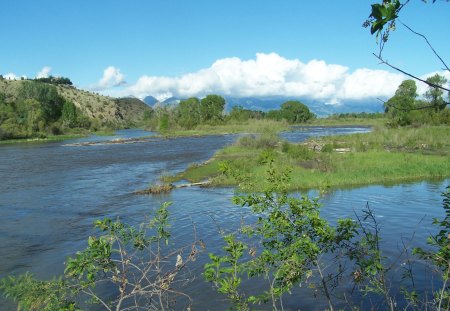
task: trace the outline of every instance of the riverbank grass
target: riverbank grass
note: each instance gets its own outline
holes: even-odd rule
[[[392,129],[379,128],[370,133],[337,136],[322,138],[315,138],[300,144],[287,143],[272,135],[254,135],[241,137],[235,144],[218,151],[212,159],[201,165],[193,165],[183,172],[175,176],[167,177],[165,181],[187,180],[193,182],[209,179],[214,186],[238,186],[254,190],[263,189],[268,162],[272,162],[275,169],[281,172],[289,172],[291,179],[288,186],[289,190],[318,189],[373,184],[390,184],[398,182],[450,177],[450,144],[447,139],[450,134],[450,126]]]
[[[251,119],[241,122],[229,122],[221,124],[210,125],[206,124],[197,125],[194,129],[171,129],[166,131],[162,131],[160,134],[165,137],[174,137],[195,136],[218,135],[230,134],[247,133],[253,133],[276,132],[286,131],[290,129],[290,125],[285,121],[280,121],[264,119],[259,120],[257,119]]]

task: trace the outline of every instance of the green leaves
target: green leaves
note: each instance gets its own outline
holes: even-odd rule
[[[206,264],[204,275],[207,280],[214,283],[220,293],[225,294],[233,304],[242,306],[243,301],[254,304],[267,302],[271,300],[274,307],[282,295],[291,291],[293,287],[308,280],[319,263],[320,256],[333,251],[353,238],[356,232],[356,224],[350,220],[341,220],[337,229],[333,227],[325,220],[320,217],[320,205],[316,199],[311,199],[305,196],[299,198],[288,194],[286,189],[289,179],[287,172],[276,172],[273,161],[267,162],[267,188],[261,193],[254,193],[235,196],[233,200],[236,204],[250,208],[256,217],[254,222],[250,225],[244,224],[240,233],[242,238],[238,241],[236,235],[228,235],[223,238],[226,244],[223,248],[226,254],[222,255],[210,254],[211,263]],[[259,294],[250,296],[244,300],[245,295],[238,287],[244,274],[255,281],[263,278],[268,279],[269,288],[263,290]],[[250,249],[247,256],[244,251]],[[250,248],[251,243],[258,243]]]
[[[21,309],[28,310],[76,310],[75,304],[71,301],[82,301],[89,298],[85,303],[100,304],[110,310],[114,309],[118,310],[129,309],[133,306],[137,309],[147,308],[150,304],[157,309],[167,309],[174,299],[169,299],[169,295],[176,295],[170,288],[181,269],[185,267],[187,263],[194,260],[197,252],[195,244],[191,246],[191,252],[185,260],[181,257],[181,250],[177,251],[163,252],[163,246],[168,244],[169,232],[169,203],[164,203],[156,212],[152,219],[137,226],[133,226],[123,223],[119,220],[106,219],[95,221],[94,226],[99,230],[99,234],[88,238],[86,248],[67,260],[64,276],[59,279],[51,281],[38,281],[28,274],[17,277],[10,277],[0,280],[0,290],[4,295],[15,300]],[[111,290],[106,298],[102,297],[105,293],[96,289],[98,283],[104,284]],[[240,280],[236,279],[231,285],[238,284]],[[176,257],[176,263],[172,263],[172,257]],[[182,293],[183,297],[190,299],[186,294]]]
[[[64,282],[61,278],[48,281],[42,281],[36,280],[30,273],[26,273],[16,277],[11,276],[1,279],[0,284],[0,290],[6,298],[13,299],[18,305],[18,310],[41,311],[51,311],[55,310],[66,311],[74,311],[79,310],[72,300],[71,293]]]
[[[380,4],[376,3],[371,5],[372,9],[371,13],[369,17],[369,20],[371,24],[371,34],[377,33],[377,37],[381,32],[386,25],[391,25],[388,27],[393,27],[395,20],[398,16],[397,14],[401,7],[400,0],[385,0]]]

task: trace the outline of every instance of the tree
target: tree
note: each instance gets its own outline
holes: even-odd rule
[[[215,121],[222,120],[223,116],[223,113],[225,105],[225,99],[218,95],[209,95],[201,100],[200,105],[200,116],[202,121]]]
[[[64,102],[64,98],[59,95],[57,90],[55,86],[29,81],[23,82],[19,93],[19,100],[34,99],[40,103],[43,114],[43,117],[46,123],[57,121],[61,117],[62,109]]]
[[[300,123],[305,122],[310,119],[314,116],[310,111],[308,107],[302,103],[298,101],[287,101],[281,105],[281,114],[282,118],[286,119],[289,123]]]
[[[200,99],[193,97],[186,100],[181,101],[178,106],[176,110],[177,118],[177,123],[181,126],[188,129],[194,128],[195,126],[199,124],[200,120]]]
[[[78,117],[77,109],[73,103],[69,101],[65,101],[62,108],[62,118],[63,124],[71,128],[76,126]]]
[[[19,310],[60,310],[69,311],[82,310],[76,305],[84,300],[88,304],[96,304],[92,309],[115,310],[173,310],[175,302],[179,306],[185,303],[184,309],[190,309],[191,298],[180,290],[191,278],[185,271],[188,264],[196,259],[197,251],[197,242],[178,249],[170,249],[168,241],[170,237],[168,203],[164,203],[156,212],[155,216],[139,226],[134,227],[118,220],[107,219],[95,221],[95,227],[99,233],[89,237],[86,249],[78,252],[72,257],[67,259],[64,276],[50,281],[39,281],[28,273],[17,277],[11,276],[0,279],[0,292],[17,302]]]
[[[446,104],[447,104],[444,100],[443,96],[444,92],[441,88],[430,87],[424,95],[430,102],[431,106],[434,108],[435,112],[437,112],[445,108]],[[447,79],[445,77],[438,75],[440,74],[435,74],[434,76],[427,78],[427,82],[431,84],[443,86],[447,83]]]
[[[414,80],[404,80],[400,85],[396,91],[394,96],[387,101],[384,105],[385,111],[389,118],[393,120],[393,125],[398,125],[402,126],[410,124],[411,120],[409,116],[409,112],[414,109],[415,105],[415,100],[417,96],[417,89],[416,84]]]

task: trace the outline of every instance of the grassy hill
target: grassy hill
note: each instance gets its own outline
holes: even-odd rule
[[[83,130],[95,131],[102,128],[113,129],[139,125],[143,120],[145,116],[151,114],[153,109],[137,98],[124,98],[118,99],[83,90],[78,89],[68,84],[60,84],[31,80],[23,80],[13,81],[0,79],[0,139],[43,137],[54,134],[71,133]]]
[[[66,100],[71,102],[87,117],[91,119],[96,119],[103,123],[111,123],[121,125],[129,123],[133,123],[142,121],[145,112],[153,110],[143,102],[136,98],[130,98],[118,99],[83,90],[67,85],[55,85],[59,95]],[[19,91],[22,84],[26,82],[22,80],[16,81],[4,80],[0,80],[0,93],[6,94],[6,101],[16,101],[19,97]]]

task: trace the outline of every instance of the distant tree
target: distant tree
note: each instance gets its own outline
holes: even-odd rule
[[[269,119],[275,120],[279,121],[283,119],[283,116],[280,110],[269,110],[265,115],[266,118]]]
[[[159,123],[158,127],[160,131],[166,131],[169,127],[169,115],[166,111],[165,113],[162,113],[159,119]]]
[[[298,101],[287,101],[281,105],[281,116],[285,119],[290,123],[298,123],[305,122],[310,119],[313,118],[314,114],[312,114],[307,106],[302,103]]]
[[[184,128],[190,129],[194,127],[200,123],[200,99],[193,97],[188,99],[187,99],[180,102],[176,110],[177,119],[177,123]]]
[[[430,101],[431,107],[432,105],[436,113],[437,112],[445,108],[447,104],[443,98],[444,92],[442,89],[433,87],[429,87],[428,91],[423,95]],[[431,84],[443,86],[447,83],[447,79],[445,77],[438,75],[440,74],[436,74],[433,76],[428,78],[427,81]]]
[[[70,79],[65,77],[60,77],[48,76],[50,77],[38,78],[34,79],[34,81],[58,85],[72,85],[72,83]]]
[[[223,113],[225,105],[225,99],[218,95],[208,95],[200,101],[200,116],[202,121],[213,121],[222,120],[223,116]]]
[[[385,113],[391,113],[397,110],[410,110],[414,107],[414,102],[417,96],[417,88],[416,84],[414,80],[404,80],[399,86],[394,95],[389,101],[384,104]],[[395,100],[395,103],[392,101]]]
[[[153,112],[153,110],[145,110],[143,116],[143,120],[146,121],[150,120],[152,116]]]
[[[22,84],[19,93],[19,100],[34,99],[40,103],[43,114],[43,117],[46,122],[53,122],[57,120],[61,117],[62,109],[64,103],[64,99],[58,93],[56,87],[49,85],[38,83],[31,81],[27,81]]]
[[[415,103],[417,95],[417,89],[416,84],[414,80],[404,80],[400,85],[396,91],[394,96],[387,101],[384,105],[385,112],[391,120],[391,125],[398,125],[402,126],[407,125],[411,123],[411,119],[409,114],[411,110],[415,109]]]
[[[62,108],[62,119],[63,125],[68,126],[66,127],[72,128],[77,126],[78,116],[77,108],[76,107],[73,103],[69,101],[65,101]]]

